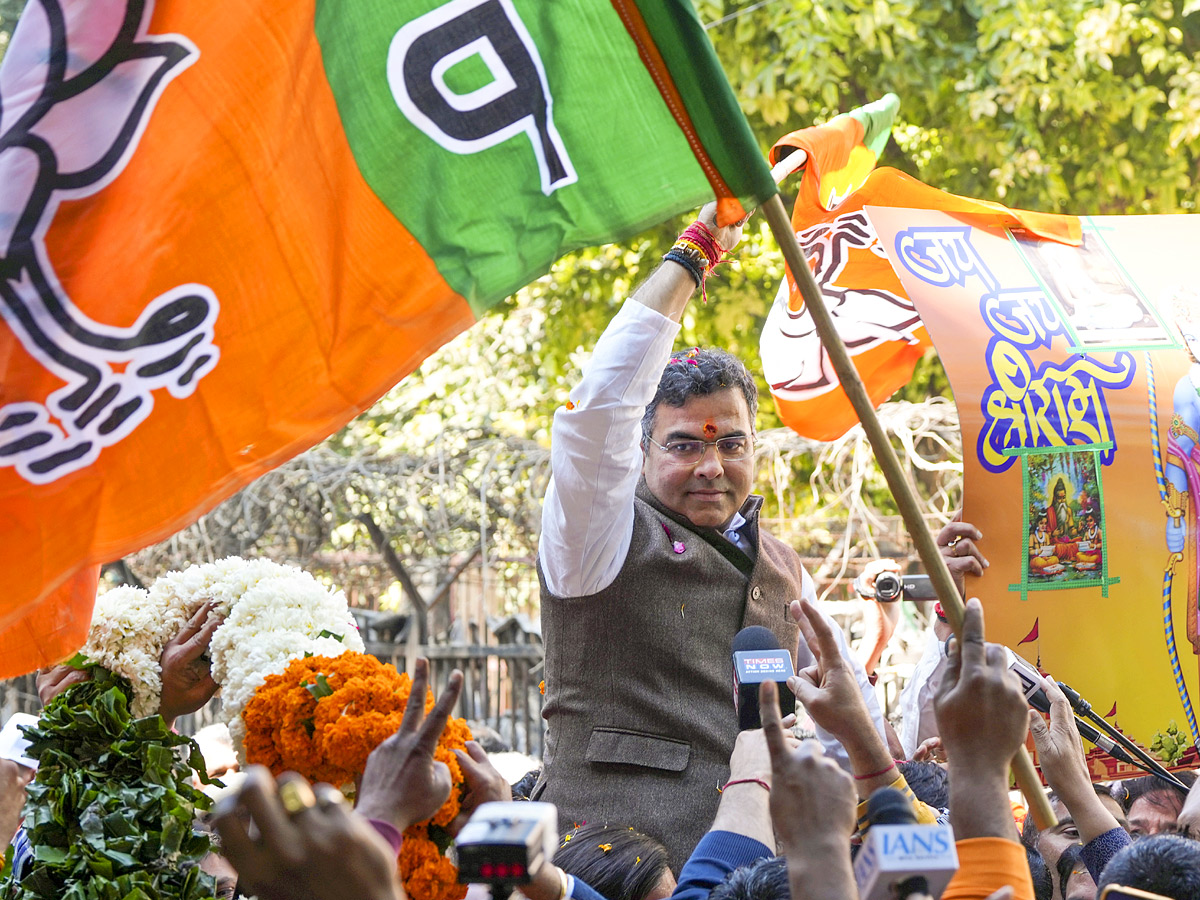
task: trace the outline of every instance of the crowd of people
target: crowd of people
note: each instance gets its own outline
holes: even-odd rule
[[[960,642],[951,638],[933,706],[946,762],[895,760],[878,731],[831,625],[805,600],[791,607],[815,663],[787,682],[808,715],[845,748],[848,770],[815,739],[798,740],[780,713],[775,682],[764,682],[759,698],[763,727],[738,733],[713,814],[695,847],[683,858],[673,858],[664,843],[621,818],[589,820],[560,829],[557,854],[520,891],[532,900],[706,900],[786,900],[790,898],[857,898],[853,857],[871,828],[866,801],[882,787],[902,791],[917,823],[951,825],[960,865],[942,896],[954,900],[1012,897],[1016,900],[1093,900],[1107,884],[1131,887],[1178,900],[1200,897],[1200,847],[1190,830],[1200,827],[1200,789],[1184,795],[1153,775],[1108,786],[1092,784],[1068,700],[1054,687],[1049,720],[1030,710],[999,646],[985,642],[982,606],[969,601]],[[452,789],[449,770],[433,757],[439,736],[460,697],[462,676],[455,672],[427,715],[422,703],[410,702],[399,731],[371,754],[352,808],[338,789],[290,774],[275,779],[262,767],[249,767],[202,824],[215,830],[220,846],[204,865],[217,879],[220,896],[326,900],[404,897],[395,862],[404,829],[437,811]],[[484,802],[529,799],[537,772],[511,786],[474,740],[460,756],[466,787],[460,814],[448,830],[456,835]],[[1009,788],[1010,761],[1031,731],[1058,822],[1040,831],[1029,814],[1019,829]],[[0,841],[17,832],[30,767],[0,758]],[[429,667],[423,660],[415,667],[413,697],[424,697]],[[209,771],[237,768],[224,750],[216,751]],[[47,697],[64,688],[53,671],[40,679]]]
[[[719,350],[672,350],[684,310],[713,267],[738,244],[743,222],[719,228],[710,205],[601,335],[584,377],[555,418],[538,566],[545,651],[546,752],[540,766],[513,787],[475,741],[457,754],[466,784],[459,815],[446,830],[456,835],[485,802],[517,800],[554,804],[560,826],[557,854],[519,888],[531,900],[784,900],[848,900],[860,896],[854,856],[870,839],[872,798],[893,790],[916,827],[951,828],[959,866],[941,895],[949,900],[1090,900],[1111,884],[1182,900],[1200,897],[1200,848],[1189,832],[1200,820],[1200,798],[1150,777],[1105,788],[1092,784],[1070,704],[1052,685],[1049,720],[1030,709],[1002,648],[986,641],[982,604],[969,599],[958,638],[941,615],[905,700],[898,733],[885,722],[867,671],[878,661],[878,643],[860,658],[818,603],[813,583],[794,550],[759,526],[761,499],[752,494],[757,387],[741,361]],[[463,685],[455,672],[430,711],[411,701],[397,733],[371,753],[351,807],[337,788],[251,766],[205,819],[220,841],[204,867],[216,876],[223,896],[325,900],[404,897],[395,866],[405,829],[432,816],[453,790],[449,770],[433,754]],[[785,682],[813,736],[802,739],[781,712],[776,682],[763,682],[758,699],[762,728],[740,730],[730,705],[730,648],[736,634],[757,625],[790,654],[795,674]],[[162,714],[169,719],[202,704],[216,688],[206,670],[205,644],[216,626],[205,608],[163,652]],[[1030,815],[1019,829],[1010,790],[1010,765],[1031,732],[1059,822],[1039,831]],[[12,863],[17,879],[31,855],[20,839],[21,800],[30,772],[15,762],[0,759],[0,840],[16,833]],[[961,590],[987,567],[977,528],[959,520],[942,531],[937,542]],[[80,677],[67,669],[51,669],[38,680],[44,701]],[[411,698],[425,697],[429,666],[416,665]],[[891,896],[924,896],[919,878]],[[886,642],[886,615],[876,629]]]

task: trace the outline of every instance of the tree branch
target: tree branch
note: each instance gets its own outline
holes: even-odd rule
[[[427,639],[427,605],[408,572],[390,544],[390,542],[369,513],[362,513],[354,517],[366,528],[371,539],[382,555],[389,569],[400,583],[410,602],[419,630],[419,640],[423,645]]]
[[[482,545],[477,545],[470,555],[454,569],[438,588],[434,596],[428,603],[428,609],[432,609],[449,597],[450,589],[466,569],[478,558],[482,551]]]

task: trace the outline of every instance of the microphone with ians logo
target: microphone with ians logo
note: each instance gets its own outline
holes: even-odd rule
[[[958,868],[953,831],[949,825],[918,825],[910,800],[899,790],[886,787],[873,792],[868,802],[869,830],[854,863],[854,872],[861,900],[925,900],[939,897]]]

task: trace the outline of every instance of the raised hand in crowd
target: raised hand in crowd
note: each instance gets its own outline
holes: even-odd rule
[[[455,837],[479,806],[488,802],[507,802],[513,799],[511,786],[490,761],[487,754],[476,741],[466,741],[466,752],[455,750],[464,778],[466,791],[460,803],[460,812],[446,829]]]
[[[833,760],[826,757],[819,741],[807,740],[798,746],[787,742],[780,719],[776,684],[768,681],[760,686],[760,705],[764,735],[772,771],[770,809],[775,833],[787,863],[792,900],[844,900],[858,896],[849,851],[849,840],[854,831],[856,819],[856,798],[854,780]]]
[[[12,760],[0,758],[0,848],[7,847],[20,826],[22,810],[25,800],[26,786],[34,777],[35,771]]]
[[[985,643],[984,617],[980,601],[973,597],[966,604],[960,639],[950,643],[945,674],[937,692],[934,705],[939,731],[949,762],[950,807],[960,867],[943,894],[943,900],[983,900],[1008,886],[1017,900],[1033,900],[1034,890],[1026,850],[1019,842],[1008,795],[1009,766],[1027,736],[1027,705],[1016,675],[1009,670],[1002,646]]]
[[[1051,705],[1048,725],[1039,712],[1028,710],[1029,729],[1033,735],[1042,772],[1047,782],[1070,813],[1081,840],[1085,844],[1105,833],[1121,826],[1094,790],[1070,702],[1052,679],[1047,679],[1046,689]]]
[[[983,572],[990,564],[977,547],[976,542],[982,539],[982,533],[972,524],[963,522],[960,509],[949,524],[942,528],[936,538],[936,544],[960,593],[965,596],[965,575],[981,576]]]
[[[209,601],[202,605],[188,620],[178,634],[166,643],[160,657],[162,688],[159,713],[170,726],[178,716],[194,712],[204,706],[215,694],[218,686],[211,676],[208,649],[213,635],[224,620],[216,610],[217,602]]]
[[[841,654],[832,628],[828,621],[808,601],[793,601],[790,614],[797,622],[816,663],[801,670],[788,681],[788,685],[815,723],[834,736],[845,749],[855,776],[860,798],[865,800],[877,788],[889,785],[898,777],[893,758],[875,727],[862,695],[853,669]]]
[[[901,612],[899,603],[877,601],[866,604],[863,610],[864,635],[856,653],[868,676],[873,674],[880,661],[883,652],[895,631]],[[891,559],[876,559],[869,562],[854,583],[853,588],[860,597],[866,600],[875,600],[876,583],[879,576],[884,573],[899,574],[901,570],[898,563]]]
[[[395,853],[366,820],[348,807],[338,790],[326,784],[311,785],[301,777],[289,772],[275,781],[264,767],[250,766],[240,790],[218,801],[211,819],[221,839],[222,852],[238,871],[240,891],[267,900],[400,900],[406,896],[399,882]]]
[[[913,761],[930,761],[940,763],[947,762],[946,750],[939,735],[926,739],[917,747],[912,756]]]
[[[770,806],[773,789],[773,772],[765,735],[761,728],[739,732],[730,760],[730,775],[722,790],[716,814],[709,832],[702,838],[681,870],[672,900],[704,900],[735,871],[775,856],[776,842]],[[790,730],[784,730],[782,738],[788,753],[801,745]],[[789,729],[789,721],[794,722],[796,716],[790,715],[782,722],[782,729]],[[772,714],[778,719],[779,713],[776,705]]]
[[[723,790],[712,830],[737,833],[756,840],[770,848],[776,846],[770,807],[770,801],[773,784],[773,772],[771,755],[763,729],[740,731],[730,761],[730,777]],[[801,743],[785,730],[783,738],[787,752],[797,749]],[[778,719],[778,700],[776,696],[772,712]]]
[[[433,759],[438,740],[457,701],[462,687],[462,673],[456,670],[451,675],[446,688],[427,717],[424,712],[429,675],[428,659],[417,659],[408,702],[398,731],[369,754],[359,789],[356,808],[364,817],[386,823],[402,832],[411,825],[429,818],[439,809],[449,796],[452,784],[448,766]]]
[[[1018,841],[1008,796],[1009,766],[1025,739],[1028,725],[1028,707],[1015,674],[1009,670],[1002,646],[985,643],[983,608],[978,598],[967,601],[960,641],[951,642],[945,674],[935,699],[935,713],[949,764],[952,814],[956,838],[996,837]]]

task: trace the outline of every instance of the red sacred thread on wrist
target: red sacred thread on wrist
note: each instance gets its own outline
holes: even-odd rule
[[[860,775],[854,775],[855,780],[869,780],[883,775],[897,767],[894,761],[886,767],[876,772]]]
[[[717,239],[715,234],[702,222],[696,220],[680,235],[672,249],[687,256],[700,271],[700,284],[702,291],[702,302],[707,303],[706,279],[716,266],[724,261],[729,252]]]
[[[722,261],[729,251],[720,244],[715,235],[705,224],[699,221],[694,221],[680,236],[694,241],[701,249],[708,261],[708,267],[710,271],[717,264]]]
[[[770,793],[770,785],[764,780],[756,778],[744,778],[742,779],[736,779],[728,781],[720,790],[722,794],[729,786],[740,784],[758,784]]]

